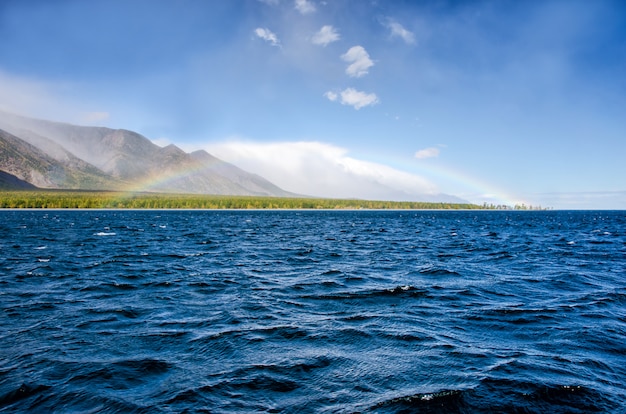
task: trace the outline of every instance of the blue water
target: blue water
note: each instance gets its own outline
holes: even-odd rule
[[[626,212],[238,211],[12,211],[0,212],[0,412],[157,412],[306,412],[319,413],[480,412],[557,413],[626,412]]]

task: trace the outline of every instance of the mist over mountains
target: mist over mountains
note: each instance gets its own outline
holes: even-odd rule
[[[303,177],[306,182],[291,185],[299,194],[284,190],[258,174],[251,173],[218,158],[203,150],[187,153],[173,144],[162,147],[133,131],[102,127],[82,126],[31,118],[0,111],[0,171],[4,172],[0,181],[0,188],[11,189],[27,188],[31,186],[54,189],[144,191],[174,193],[295,197],[302,197],[306,186],[316,179],[317,171]],[[408,194],[372,177],[355,175],[348,177],[355,186],[361,186],[381,200],[466,203],[467,201],[448,194]],[[356,198],[349,195],[343,197],[332,193],[333,187],[331,182],[327,190],[330,198]],[[333,173],[333,167],[329,166],[326,176]]]
[[[217,158],[202,150],[188,153],[172,144],[162,148],[141,135],[129,130],[81,126],[29,118],[0,111],[0,170],[11,175],[16,179],[4,178],[5,185],[20,180],[38,187],[92,190],[124,190],[226,195],[297,196],[282,189],[260,176],[250,173]]]

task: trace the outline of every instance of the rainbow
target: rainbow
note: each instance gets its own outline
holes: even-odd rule
[[[206,171],[216,170],[222,163],[216,160],[214,161],[203,162],[199,161],[184,165],[178,168],[149,175],[138,180],[132,181],[121,189],[128,197],[141,192],[186,192],[179,190],[181,181],[187,177],[202,173]]]
[[[464,198],[468,198],[472,201],[478,203],[480,198],[480,203],[485,202],[502,205],[506,205],[512,207],[519,204],[525,204],[526,202],[520,198],[511,194],[492,184],[464,172],[448,167],[443,168],[436,166],[429,166],[428,170],[431,175],[448,181],[468,190],[464,193],[454,195]]]
[[[478,178],[470,174],[446,165],[437,165],[427,162],[416,164],[415,160],[411,159],[410,161],[395,159],[387,164],[396,168],[419,175],[431,180],[445,193],[466,199],[472,203],[481,204],[485,201],[487,204],[502,205],[512,207],[523,204],[528,204],[528,202],[521,198],[501,189],[494,185]],[[448,186],[452,189],[448,192],[445,190]],[[459,188],[462,189],[460,193]]]
[[[400,170],[416,174],[433,181],[437,186],[445,191],[446,186],[452,188],[451,194],[478,204],[485,202],[488,204],[512,206],[528,203],[520,198],[512,195],[493,185],[469,174],[448,166],[434,165],[430,163],[421,163],[417,167],[414,161],[410,163],[396,159],[386,164]],[[123,190],[127,196],[142,192],[175,192],[177,182],[189,176],[216,168],[216,163],[212,162],[205,163],[197,162],[182,167],[178,169],[150,176],[134,182],[126,186]],[[460,188],[464,192],[459,192]]]

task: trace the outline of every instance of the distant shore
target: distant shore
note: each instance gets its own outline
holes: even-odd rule
[[[144,192],[138,193],[115,191],[57,190],[13,190],[9,191],[0,191],[0,208],[5,209],[136,209],[243,210],[269,210],[273,209],[298,210],[430,210],[478,210],[511,209],[504,206],[493,206],[459,203],[395,201],[314,198],[292,198],[257,196],[204,195],[196,194],[152,193]]]
[[[36,190],[0,190],[0,209],[110,209],[201,210],[545,210],[530,206],[512,206],[463,203],[370,200],[303,197],[293,198],[283,197],[230,195],[184,194],[172,193],[134,192],[95,190],[77,190],[40,189]]]

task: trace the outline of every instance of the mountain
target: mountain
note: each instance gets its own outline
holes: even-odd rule
[[[121,182],[115,180],[95,167],[81,160],[67,152],[56,154],[60,158],[65,160],[60,160],[49,155],[39,148],[5,131],[0,128],[0,170],[12,175],[35,186],[45,188],[94,189],[111,189],[121,186]]]
[[[37,187],[33,185],[26,181],[22,180],[11,174],[7,173],[3,171],[0,171],[0,190],[19,190],[36,189]]]
[[[121,129],[81,126],[24,117],[0,111],[0,169],[34,185],[45,188],[104,189],[231,195],[295,196],[256,174],[252,174],[202,151],[187,153],[174,145],[160,147],[136,132]]]

